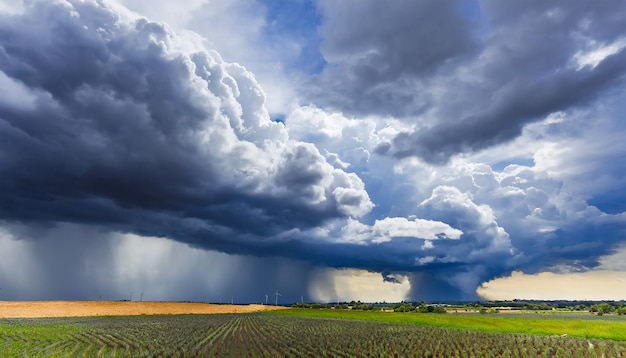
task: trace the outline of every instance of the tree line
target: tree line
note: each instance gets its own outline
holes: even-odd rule
[[[453,309],[457,310],[462,309],[476,311],[480,313],[497,313],[500,309],[523,310],[538,311],[557,310],[584,311],[599,315],[610,314],[626,315],[626,301],[610,301],[606,302],[588,301],[552,301],[518,300],[463,302],[433,303],[428,303],[423,301],[390,303],[382,302],[366,303],[354,300],[349,302],[325,303],[296,303],[291,307],[298,308],[325,309],[366,310],[385,310],[397,312],[440,313],[446,313],[446,308],[449,310]]]

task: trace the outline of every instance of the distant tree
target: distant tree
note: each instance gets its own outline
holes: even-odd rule
[[[608,303],[600,303],[602,304],[598,304],[592,305],[589,309],[590,313],[595,313],[600,316],[611,313],[615,312],[616,308],[612,305]]]
[[[611,313],[615,312],[615,307],[612,305],[608,303],[602,303],[600,304],[596,304],[590,307],[589,311],[598,315],[608,314]]]
[[[442,306],[435,306],[433,310],[433,313],[447,313],[445,308]]]
[[[397,307],[394,307],[394,310],[398,312],[410,312],[414,311],[414,307],[410,304],[403,304]]]
[[[606,303],[602,305],[605,311],[605,313],[614,313],[616,311],[616,307],[612,304]]]

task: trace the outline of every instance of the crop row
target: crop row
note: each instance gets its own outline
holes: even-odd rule
[[[404,324],[295,317],[261,314],[243,315],[197,315],[120,317],[20,320],[0,320],[0,356],[73,357],[183,357],[209,356],[219,357],[442,357],[626,357],[626,344],[622,342],[565,337],[491,333]]]

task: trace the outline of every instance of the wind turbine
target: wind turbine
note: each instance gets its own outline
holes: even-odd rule
[[[276,298],[275,305],[277,305],[279,295],[280,297],[281,295],[277,289],[275,293],[276,294],[274,294]]]
[[[269,295],[267,294],[265,294],[265,302],[266,306],[268,303],[268,299]]]

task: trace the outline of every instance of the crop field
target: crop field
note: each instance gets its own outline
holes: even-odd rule
[[[140,316],[116,317],[100,317],[0,319],[0,357],[197,357],[433,357],[626,357],[626,342],[555,336],[484,332],[408,324],[325,318],[315,318],[263,313],[244,314]]]
[[[372,321],[376,322],[403,323],[434,326],[457,329],[466,329],[485,332],[520,333],[538,335],[565,335],[582,338],[606,339],[620,341],[626,341],[626,316],[598,316],[589,314],[553,315],[532,313],[511,315],[505,314],[491,314],[487,315],[473,314],[428,314],[406,313],[388,313],[377,311],[372,311],[295,309],[272,312],[274,314],[286,316],[325,318]]]
[[[246,313],[270,310],[286,309],[286,307],[278,306],[252,304],[248,305],[209,304],[205,303],[181,302],[170,302],[104,301],[0,301],[0,318],[25,318],[58,317],[105,316],[150,315],[185,314],[208,314],[231,313]]]

